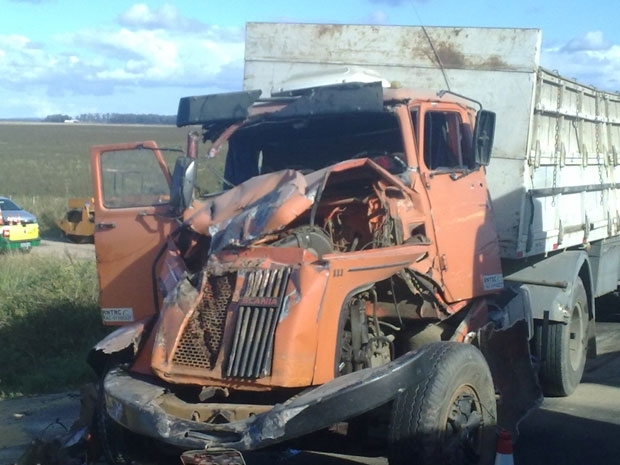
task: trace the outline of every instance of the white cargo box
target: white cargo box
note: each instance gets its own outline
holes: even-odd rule
[[[347,66],[370,68],[387,80],[410,88],[436,92],[446,88],[479,101],[484,107],[497,113],[497,126],[494,151],[488,174],[503,256],[507,258],[520,258],[590,242],[618,234],[620,205],[620,95],[598,91],[540,68],[541,31],[536,29],[464,28],[263,23],[247,23],[246,35],[244,89],[262,89],[265,97],[292,76],[304,73],[342,69]]]

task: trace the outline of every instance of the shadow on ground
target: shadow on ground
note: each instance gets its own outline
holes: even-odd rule
[[[515,463],[533,465],[548,465],[552,464],[573,465],[609,465],[617,462],[620,455],[620,425],[584,418],[563,413],[554,412],[543,409],[539,409],[526,418],[521,425],[521,435],[515,447]]]

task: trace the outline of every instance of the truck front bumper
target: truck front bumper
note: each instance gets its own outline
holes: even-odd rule
[[[148,378],[119,369],[112,370],[105,376],[103,385],[107,412],[112,419],[131,431],[181,448],[196,449],[223,447],[244,451],[258,449],[320,430],[339,422],[359,415],[387,403],[418,379],[416,365],[426,356],[423,348],[418,351],[409,353],[386,365],[345,375],[266,410],[239,420],[226,423],[209,423],[182,418],[177,415],[179,411],[191,411],[193,405],[186,403],[175,397],[172,405],[169,401],[171,395],[164,385],[156,382],[154,378]],[[211,404],[216,411],[220,405],[222,409],[230,408],[231,404]],[[250,406],[238,406],[245,409]]]
[[[118,369],[110,371],[104,378],[103,386],[107,412],[112,419],[131,431],[184,449],[228,448],[240,451],[255,450],[312,433],[357,416],[388,403],[407,388],[412,388],[426,376],[433,362],[427,354],[430,346],[424,346],[417,351],[408,353],[385,365],[348,374],[295,396],[283,403],[270,406],[210,403],[190,404],[171,394],[165,384],[153,377],[146,377]],[[528,349],[528,327],[523,319],[506,328],[495,330],[492,322],[482,328],[478,335],[481,349],[491,370],[496,390],[499,394],[497,426],[516,435],[518,422],[542,401],[542,395]]]

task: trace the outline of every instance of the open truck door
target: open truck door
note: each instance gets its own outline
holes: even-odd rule
[[[100,304],[104,325],[121,325],[139,320],[153,313],[155,308],[154,301],[156,297],[153,281],[153,264],[158,253],[174,225],[174,217],[169,214],[171,176],[165,161],[155,142],[149,142],[94,146],[90,150],[95,202],[95,245],[100,291]]]

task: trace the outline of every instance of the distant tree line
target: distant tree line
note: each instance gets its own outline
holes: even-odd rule
[[[86,113],[73,118],[69,115],[59,114],[48,115],[41,121],[53,123],[75,122],[105,124],[130,124],[165,125],[176,125],[176,115],[138,114],[130,114],[108,113],[103,114],[97,113]]]

